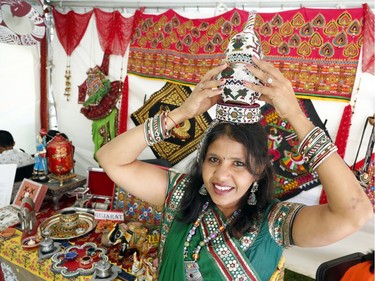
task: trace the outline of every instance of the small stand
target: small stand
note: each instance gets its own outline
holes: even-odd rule
[[[56,180],[60,182],[60,186],[63,186],[64,185],[64,181],[67,181],[72,179],[76,177],[77,177],[77,175],[73,173],[69,173],[71,174],[62,175],[50,174],[47,176],[52,179]]]

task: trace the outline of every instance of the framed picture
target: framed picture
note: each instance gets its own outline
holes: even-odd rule
[[[38,212],[45,197],[48,188],[47,186],[37,182],[25,178],[22,182],[15,198],[12,204],[19,208],[22,204],[22,200],[26,197],[30,197],[34,202],[35,206],[34,208],[35,212]]]

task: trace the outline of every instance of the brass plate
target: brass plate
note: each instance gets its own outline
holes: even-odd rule
[[[57,214],[45,220],[41,223],[39,227],[40,232],[44,237],[44,231],[48,229],[49,233],[48,237],[55,240],[65,240],[79,237],[84,235],[88,233],[94,229],[97,225],[97,221],[95,220],[93,215],[88,213],[78,212],[79,216],[78,224],[76,228],[72,229],[66,229],[61,226],[60,218],[61,214]]]

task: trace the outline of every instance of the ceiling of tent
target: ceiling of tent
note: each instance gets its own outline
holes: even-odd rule
[[[298,7],[302,6],[311,7],[326,7],[343,8],[360,7],[366,1],[356,0],[335,0],[331,1],[323,0],[311,0],[307,1],[295,0],[286,0],[282,1],[268,0],[257,1],[241,0],[224,0],[220,1],[206,0],[184,1],[168,0],[150,1],[140,0],[136,1],[132,0],[99,0],[91,1],[83,0],[79,1],[71,0],[45,0],[45,3],[62,7],[96,7],[131,8],[148,7],[152,8],[189,7],[216,7],[219,5],[225,5],[229,8],[243,8],[250,7],[255,8],[278,7]],[[374,1],[369,1],[368,3],[371,8],[374,8]],[[30,1],[38,1],[36,0],[27,0]]]

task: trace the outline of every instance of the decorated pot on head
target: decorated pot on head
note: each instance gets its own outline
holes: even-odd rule
[[[243,31],[233,36],[230,41],[226,50],[226,61],[229,66],[218,75],[217,79],[225,79],[226,81],[223,87],[222,101],[218,103],[216,113],[216,118],[220,120],[229,121],[235,123],[254,123],[259,121],[261,116],[260,106],[257,102],[260,96],[260,93],[247,88],[243,84],[244,80],[258,84],[261,83],[259,79],[253,76],[251,72],[246,67],[247,64],[253,64],[253,56],[262,59],[263,55],[259,38],[254,30],[256,11],[250,12],[248,20],[244,27]]]
[[[48,141],[47,147],[48,171],[53,174],[58,175],[65,175],[70,173],[74,166],[73,153],[73,146],[71,142],[59,134],[57,134],[49,143]]]

